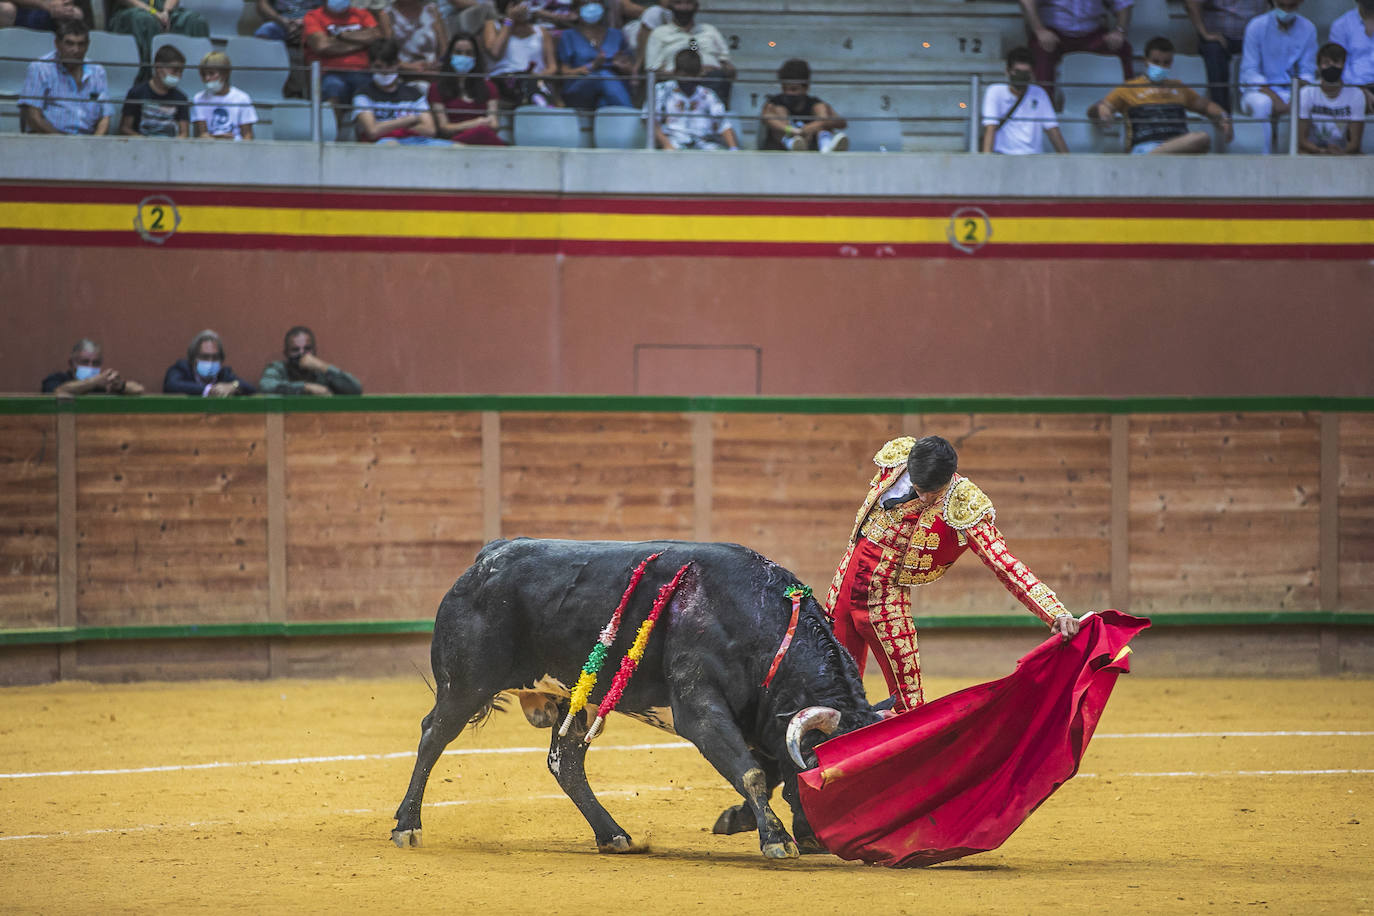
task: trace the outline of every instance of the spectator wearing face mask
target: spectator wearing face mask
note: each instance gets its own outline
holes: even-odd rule
[[[1328,43],[1319,50],[1317,62],[1321,83],[1316,86],[1305,86],[1300,90],[1298,111],[1299,123],[1299,149],[1301,153],[1323,155],[1345,155],[1358,153],[1363,139],[1365,96],[1360,87],[1343,85],[1341,77],[1347,65],[1347,53],[1340,44]]]
[[[122,135],[184,138],[188,136],[190,119],[188,98],[178,88],[185,62],[184,54],[172,44],[161,46],[155,54],[152,74],[147,81],[134,86],[127,95],[121,117],[118,133]]]
[[[1232,124],[1228,113],[1214,102],[1206,99],[1179,81],[1168,78],[1174,55],[1173,45],[1166,37],[1154,37],[1145,46],[1147,73],[1126,81],[1089,109],[1089,116],[1096,120],[1111,121],[1116,113],[1121,113],[1126,120],[1128,144],[1131,154],[1180,154],[1209,152],[1212,137],[1205,131],[1189,131],[1186,119],[1187,111],[1206,115],[1222,129],[1228,142],[1233,138]]]
[[[1048,93],[1033,81],[1033,58],[1028,48],[1017,47],[1008,52],[1006,59],[1007,83],[991,84],[985,92],[982,108],[983,133],[980,148],[982,152],[1013,155],[1038,154],[1043,151],[1043,138],[1047,136],[1056,152],[1065,154],[1069,151],[1058,126],[1057,117]]]
[[[464,145],[507,146],[499,135],[499,97],[495,84],[476,73],[480,54],[475,36],[467,33],[457,33],[450,41],[441,65],[439,77],[430,87],[428,100],[436,127],[436,136]]]
[[[717,95],[700,79],[702,72],[701,58],[693,49],[679,51],[675,59],[674,78],[657,83],[655,87],[655,108],[657,117],[654,132],[656,147],[667,150],[718,150],[724,148],[735,150],[739,149],[738,139],[726,115],[726,108]]]
[[[667,6],[672,16],[672,21],[656,27],[649,35],[644,58],[644,69],[665,72],[675,64],[677,54],[684,49],[695,50],[700,56],[705,84],[729,107],[732,82],[736,75],[736,69],[730,59],[729,47],[717,27],[695,20],[699,7],[698,0],[667,0]]]
[[[67,370],[52,373],[43,380],[41,387],[42,393],[51,393],[62,399],[87,394],[103,394],[136,395],[143,393],[144,389],[137,381],[123,377],[116,369],[103,367],[103,354],[100,344],[90,339],[82,339],[74,345],[69,356]]]
[[[1374,0],[1358,0],[1356,6],[1336,19],[1331,25],[1328,38],[1330,43],[1341,46],[1347,54],[1341,81],[1346,86],[1360,87],[1366,99],[1366,111],[1374,113]]]
[[[571,108],[590,109],[611,106],[631,106],[632,102],[629,91],[620,77],[633,71],[634,62],[621,30],[607,25],[604,4],[599,0],[582,0],[575,8],[578,19],[574,26],[562,31],[556,43],[556,54],[560,75],[571,78],[563,85],[563,99]]]
[[[370,64],[368,49],[371,44],[384,36],[371,12],[350,6],[349,0],[326,0],[324,6],[309,11],[304,17],[303,36],[306,64],[320,59],[323,70],[321,85],[321,100],[334,103],[336,116],[341,126],[350,119],[345,106],[371,83]]]
[[[205,88],[194,96],[191,118],[195,137],[237,141],[254,139],[253,125],[259,120],[251,98],[246,92],[231,85],[232,66],[230,59],[224,52],[210,52],[201,60],[200,73]]]
[[[782,64],[777,73],[782,92],[767,98],[760,117],[765,131],[760,148],[766,150],[817,151],[824,153],[847,150],[849,141],[842,129],[848,124],[828,103],[809,94],[811,69],[805,60],[791,59]]]
[[[371,64],[372,84],[353,98],[357,139],[369,143],[451,147],[451,141],[437,138],[433,116],[425,99],[425,89],[400,81],[397,42],[382,38],[369,48]]]
[[[214,331],[207,329],[196,335],[188,346],[186,358],[179,360],[169,367],[164,377],[163,392],[167,394],[182,394],[201,397],[225,397],[255,394],[256,390],[251,384],[238,378],[230,367],[224,364],[225,352],[220,336]]]
[[[1311,22],[1297,13],[1303,0],[1275,0],[1275,7],[1271,13],[1254,18],[1246,28],[1240,73],[1241,109],[1244,114],[1263,121],[1290,111],[1292,77],[1296,76],[1309,83],[1316,83],[1315,67],[1317,30]],[[1272,152],[1273,136],[1270,130],[1263,132],[1263,153]]]
[[[262,394],[327,396],[334,395],[359,395],[363,393],[362,385],[356,377],[318,357],[315,333],[307,326],[294,326],[287,331],[283,343],[283,359],[271,363],[266,366],[259,382],[259,388]]]

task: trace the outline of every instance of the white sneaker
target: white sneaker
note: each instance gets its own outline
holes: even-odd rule
[[[806,151],[806,145],[802,137],[797,135],[782,138],[782,143],[785,149],[789,151]]]
[[[849,147],[849,139],[846,134],[841,131],[836,131],[832,133],[828,132],[822,132],[821,141],[818,148],[821,153],[827,153],[839,151],[847,151]]]

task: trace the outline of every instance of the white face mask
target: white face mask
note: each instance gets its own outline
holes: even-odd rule
[[[225,82],[222,80],[210,80],[205,82],[205,88],[212,94],[221,94],[225,88]]]
[[[174,74],[169,73],[161,76],[161,80],[166,87],[170,88],[174,88],[180,84],[180,77]]]
[[[84,381],[94,377],[101,372],[101,368],[96,366],[76,366],[74,369],[74,377],[78,380]]]
[[[376,85],[384,89],[389,88],[395,84],[399,78],[398,73],[393,72],[391,73],[373,73],[373,80]]]

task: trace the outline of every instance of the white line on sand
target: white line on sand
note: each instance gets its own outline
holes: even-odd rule
[[[285,758],[249,761],[220,761],[192,764],[163,765],[127,768],[0,773],[0,779],[14,779],[69,776],[89,776],[188,771],[243,767],[284,766],[340,762],[399,759],[415,757],[415,751],[400,751],[382,754],[355,754]],[[1328,731],[1242,731],[1220,732],[1097,733],[1094,740],[1127,739],[1302,737],[1361,737],[1374,736],[1374,731],[1332,730]],[[446,756],[545,754],[548,747],[540,746],[490,748],[451,748],[444,752]],[[693,747],[688,741],[619,745],[592,745],[591,751],[626,751],[687,749]]]

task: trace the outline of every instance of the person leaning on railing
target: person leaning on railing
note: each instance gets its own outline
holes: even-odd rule
[[[167,394],[181,394],[200,397],[227,397],[256,394],[256,387],[237,377],[232,368],[224,364],[225,350],[219,334],[208,329],[196,335],[188,346],[186,359],[179,360],[169,367],[164,376],[163,392]]]
[[[265,367],[259,382],[259,389],[262,394],[327,396],[332,395],[359,395],[363,393],[362,385],[356,377],[318,357],[315,333],[307,326],[294,326],[286,332],[283,345],[283,359],[270,363]]]
[[[112,109],[109,99],[106,71],[100,64],[84,62],[89,46],[89,32],[83,20],[64,19],[57,22],[55,28],[55,50],[28,65],[21,95],[18,101],[24,129],[31,133],[104,135],[108,133]]]
[[[143,386],[134,380],[126,378],[117,370],[103,367],[103,353],[100,344],[90,339],[83,338],[74,345],[69,356],[68,369],[50,374],[42,382],[41,389],[43,393],[51,393],[60,398],[71,398],[78,395],[93,394],[138,395],[144,392]]]

